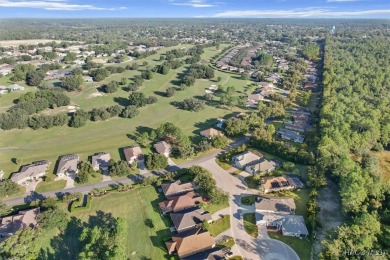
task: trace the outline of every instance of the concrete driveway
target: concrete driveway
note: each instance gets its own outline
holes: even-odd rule
[[[233,252],[241,255],[243,259],[252,260],[262,259],[269,260],[299,260],[298,256],[293,249],[281,241],[270,239],[264,226],[259,226],[259,236],[256,238],[251,237],[244,229],[242,214],[244,213],[255,212],[254,206],[245,206],[241,204],[241,195],[246,194],[256,194],[257,191],[253,190],[247,190],[246,184],[242,178],[235,177],[224,170],[216,163],[214,158],[203,162],[199,165],[210,171],[213,175],[218,187],[229,193],[229,200],[231,220],[231,232],[236,244],[232,249]]]

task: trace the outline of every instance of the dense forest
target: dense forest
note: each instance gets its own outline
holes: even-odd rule
[[[364,37],[360,36],[350,37],[334,37],[326,39],[325,50],[323,82],[324,86],[320,125],[321,131],[321,140],[319,146],[318,167],[339,183],[343,210],[347,217],[347,222],[338,228],[328,241],[324,241],[323,259],[360,259],[360,255],[348,256],[344,253],[351,249],[357,252],[367,252],[367,250],[382,250],[390,248],[390,197],[389,180],[384,178],[384,173],[381,169],[374,151],[382,151],[390,148],[390,40],[385,37]]]

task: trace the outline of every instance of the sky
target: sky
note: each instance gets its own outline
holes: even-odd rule
[[[170,17],[174,18],[185,17],[208,18],[222,18],[226,17],[231,18],[381,18],[390,19],[390,0],[93,0],[0,0],[0,18],[106,18],[110,17],[115,18],[135,18]]]

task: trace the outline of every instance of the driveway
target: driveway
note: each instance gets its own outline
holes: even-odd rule
[[[215,159],[211,159],[202,163],[199,165],[210,171],[217,183],[217,186],[229,194],[229,200],[231,220],[231,232],[236,244],[233,248],[235,253],[242,255],[243,259],[252,260],[262,259],[271,260],[299,260],[298,256],[293,249],[283,242],[269,238],[268,234],[264,226],[259,226],[259,235],[256,239],[252,237],[245,231],[242,216],[243,213],[255,212],[254,206],[245,206],[241,204],[241,195],[246,194],[256,194],[257,191],[253,190],[246,190],[246,184],[243,180],[230,174],[220,167],[215,161]]]

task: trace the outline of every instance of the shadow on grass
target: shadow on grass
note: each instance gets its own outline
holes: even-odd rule
[[[120,105],[122,106],[126,106],[130,105],[129,100],[127,98],[119,97],[114,97],[114,102],[115,102]]]
[[[154,91],[153,93],[156,95],[163,97],[167,97],[166,93],[161,91]]]
[[[65,230],[55,237],[50,241],[50,245],[53,251],[46,249],[41,249],[37,259],[46,259],[50,260],[63,259],[70,260],[77,259],[80,249],[80,245],[79,238],[82,232],[83,224],[80,219],[72,216]]]

